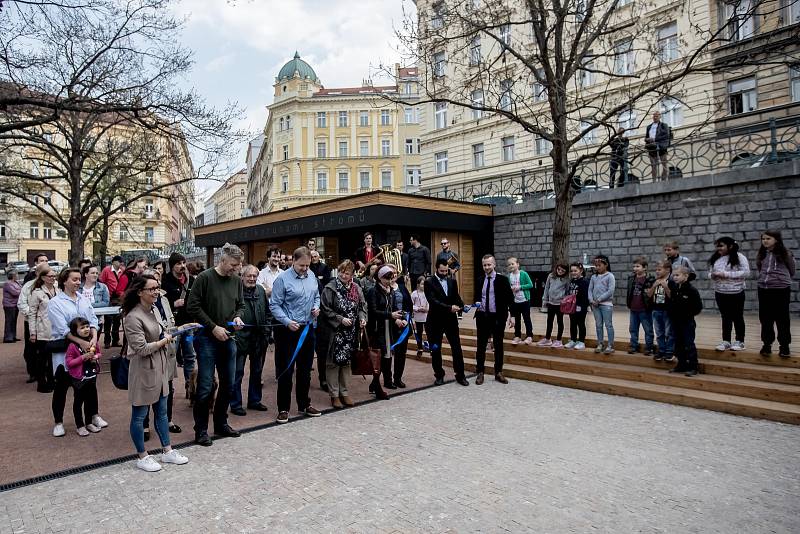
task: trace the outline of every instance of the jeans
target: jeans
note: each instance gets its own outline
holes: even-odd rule
[[[781,347],[788,347],[791,342],[790,326],[791,326],[789,305],[790,301],[790,287],[768,289],[758,287],[759,317],[761,325],[761,338],[764,345],[771,345],[775,339],[775,326],[777,329],[777,341]]]
[[[573,341],[585,343],[586,333],[586,328],[585,321],[588,310],[584,307],[580,312],[576,312],[569,315],[570,323],[570,340]]]
[[[613,348],[614,338],[613,315],[613,307],[600,305],[592,308],[592,310],[596,326],[596,332],[598,345],[603,343],[604,337],[603,328],[605,324],[608,337],[608,346]]]
[[[196,355],[192,340],[186,335],[182,335],[178,341],[176,347],[176,357],[178,361],[182,363],[185,382],[189,383],[191,375],[196,366]]]
[[[672,329],[671,321],[668,312],[664,310],[652,310],[652,320],[655,332],[657,338],[658,350],[660,356],[664,356],[671,357],[674,352],[675,341]]]
[[[203,333],[194,336],[194,346],[197,358],[198,370],[196,397],[193,408],[194,422],[194,428],[196,436],[206,433],[208,429],[209,400],[212,392],[214,372],[216,367],[219,383],[213,415],[214,428],[220,431],[227,423],[227,412],[232,382],[235,373],[236,357],[236,345],[234,340],[219,341],[211,335]]]
[[[144,420],[149,410],[150,406],[145,405],[141,406],[132,406],[132,411],[130,427],[130,434],[136,450],[140,454],[146,452],[144,440]],[[157,402],[152,405],[154,413],[155,428],[160,440],[162,447],[166,447],[170,445],[170,441],[166,411],[166,397],[162,395]]]
[[[85,381],[78,387],[74,387],[73,413],[77,428],[80,428],[92,422],[92,417],[98,414],[98,398],[96,384],[96,379]]]
[[[547,307],[547,323],[545,337],[550,340],[553,328],[553,319],[556,318],[558,327],[557,334],[555,341],[561,341],[563,336],[564,327],[563,320],[563,313],[560,309],[560,305],[548,304]]]
[[[652,311],[630,311],[629,327],[630,335],[630,343],[631,349],[638,350],[639,346],[638,336],[640,324],[644,332],[645,345],[647,350],[652,350],[654,342],[653,328]]]
[[[242,391],[242,384],[246,359],[250,360],[250,370],[248,386],[247,403],[248,406],[260,403],[262,399],[262,387],[261,382],[266,350],[266,344],[262,347],[256,346],[260,344],[255,343],[255,347],[250,346],[248,351],[242,351],[237,348],[235,375],[234,382],[231,389],[231,394],[230,407],[233,409],[242,407],[243,398]]]
[[[311,379],[311,371],[314,359],[315,336],[314,330],[310,329],[295,361],[289,364],[303,330],[304,326],[294,332],[283,326],[278,326],[274,328],[276,373],[279,375],[277,396],[278,412],[288,412],[291,406],[291,395],[293,387],[293,375],[296,369],[296,380],[295,395],[298,411],[303,411],[310,406],[309,392]]]
[[[694,318],[689,319],[672,317],[672,324],[675,337],[675,354],[678,359],[677,368],[681,370],[697,370],[698,356],[695,344],[695,336],[696,326]]]
[[[5,320],[4,335],[4,341],[13,342],[16,338],[16,330],[19,311],[17,307],[4,307],[4,316]]]
[[[167,397],[166,409],[167,419],[170,424],[173,418],[172,417],[173,412],[174,392],[173,382],[171,379],[168,383],[169,389],[169,393]],[[149,408],[143,422],[143,428],[148,430],[150,421],[150,413]]]
[[[524,320],[525,326],[526,337],[532,337],[532,323],[530,311],[530,301],[527,300],[523,302],[515,302],[511,304],[511,311],[514,321],[515,337],[521,338],[521,323],[520,319]]]

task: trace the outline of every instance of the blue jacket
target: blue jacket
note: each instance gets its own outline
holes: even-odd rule
[[[99,281],[94,284],[93,292],[94,300],[92,304],[92,308],[108,307],[110,304],[110,293],[107,285]],[[83,292],[83,283],[80,288]]]

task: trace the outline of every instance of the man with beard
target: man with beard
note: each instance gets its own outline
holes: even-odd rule
[[[271,297],[274,280],[284,271],[280,266],[282,255],[282,251],[277,248],[270,248],[267,253],[268,264],[261,270],[257,279],[257,283],[265,288],[267,297]]]

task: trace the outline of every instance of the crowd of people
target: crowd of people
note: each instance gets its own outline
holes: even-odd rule
[[[504,385],[504,336],[507,326],[515,330],[511,345],[534,345],[531,305],[533,282],[516,257],[506,258],[507,275],[499,273],[494,255],[483,255],[476,302],[464,304],[456,276],[462,264],[445,237],[436,258],[414,235],[406,253],[403,241],[396,242],[396,264],[386,260],[367,232],[363,246],[333,269],[322,260],[313,238],[288,256],[276,247],[269,250],[262,265],[245,264],[243,250],[226,243],[216,265],[193,275],[185,258],[177,253],[151,266],[141,257],[124,264],[119,256],[101,270],[89,260],[55,273],[41,254],[21,285],[12,271],[3,290],[6,343],[15,343],[17,311],[24,317],[24,358],[29,379],[41,393],[52,394],[53,436],[65,435],[63,415],[69,390],[73,389],[73,413],[76,431],[81,437],[97,433],[109,425],[100,414],[96,383],[103,351],[119,345],[128,362],[128,397],[131,404],[130,435],[138,457],[137,466],[146,471],[159,471],[162,464],[147,453],[150,413],[163,450],[161,463],[184,464],[189,459],[170,447],[170,434],[183,431],[172,419],[176,378],[182,366],[186,392],[193,408],[195,443],[210,447],[209,412],[215,436],[237,437],[241,434],[229,424],[228,415],[245,416],[248,410],[269,411],[261,392],[269,347],[274,346],[277,423],[288,423],[293,393],[298,413],[312,418],[322,415],[310,400],[312,369],[316,362],[320,387],[328,392],[333,409],[353,406],[350,366],[357,353],[370,349],[379,355],[368,390],[378,399],[389,399],[388,390],[407,387],[403,378],[409,339],[416,339],[417,355],[429,350],[435,385],[444,384],[442,345],[447,338],[456,382],[468,387],[459,329],[460,315],[474,307],[477,338],[475,385],[484,384],[487,350],[494,350],[494,380]],[[664,258],[657,261],[652,275],[646,257],[634,258],[626,289],[630,339],[628,351],[675,363],[670,373],[698,374],[694,318],[703,310],[693,263],[680,253],[678,242],[663,245]],[[617,282],[607,255],[594,256],[589,274],[582,263],[556,264],[545,282],[542,303],[547,312],[545,335],[536,343],[536,347],[586,350],[586,316],[591,311],[596,326],[596,354],[615,353],[614,300]],[[779,357],[790,357],[790,292],[796,264],[779,231],[764,231],[756,261],[762,356],[769,357],[777,336]],[[744,289],[750,274],[749,262],[731,237],[719,237],[707,265],[722,321],[722,339],[716,350],[745,350]],[[569,322],[569,338],[564,344],[565,315]],[[245,395],[243,381],[249,359],[249,376]]]

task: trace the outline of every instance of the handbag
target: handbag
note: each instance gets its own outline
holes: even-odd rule
[[[380,361],[381,355],[379,350],[371,348],[367,338],[366,331],[362,328],[359,340],[359,345],[354,353],[351,363],[351,370],[353,375],[374,375],[380,371]]]
[[[67,351],[70,341],[65,337],[65,338],[46,341],[46,345],[47,349],[52,353],[64,353]]]
[[[560,311],[565,314],[570,314],[575,313],[577,306],[577,298],[575,294],[565,295],[562,300],[560,304]]]
[[[110,367],[112,381],[115,387],[122,390],[127,390],[128,388],[129,369],[130,361],[125,355],[120,355],[109,359]]]

